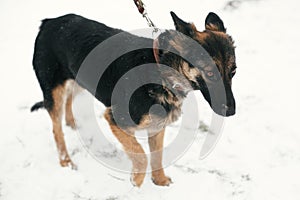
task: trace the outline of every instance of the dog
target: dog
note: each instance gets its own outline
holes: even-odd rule
[[[44,107],[49,113],[53,126],[53,132],[59,155],[60,165],[64,167],[69,166],[75,169],[76,165],[72,161],[67,151],[62,128],[62,118],[64,111],[66,125],[76,128],[74,117],[72,113],[72,94],[69,88],[77,84],[88,91],[92,90],[85,84],[88,80],[83,80],[79,83],[74,81],[80,67],[85,58],[95,47],[108,38],[121,33],[125,34],[131,41],[145,43],[153,46],[153,48],[144,48],[128,52],[113,61],[101,77],[94,96],[107,107],[104,115],[113,133],[122,145],[132,162],[132,171],[131,182],[139,188],[143,183],[148,162],[144,150],[134,137],[134,131],[144,129],[150,132],[148,140],[150,151],[156,153],[151,155],[150,163],[152,168],[152,180],[156,185],[167,186],[173,181],[166,175],[162,166],[163,140],[166,126],[178,119],[181,113],[182,103],[188,92],[195,90],[200,90],[206,100],[217,114],[224,116],[230,116],[235,114],[235,100],[231,89],[232,79],[236,72],[235,46],[232,37],[226,33],[226,29],[220,17],[214,13],[209,13],[205,20],[205,31],[198,31],[193,23],[188,23],[179,18],[175,13],[171,12],[176,30],[167,30],[159,35],[155,40],[130,34],[122,30],[109,27],[104,24],[73,14],[69,14],[56,18],[43,20],[35,42],[33,61],[34,70],[43,93],[43,101],[39,102],[32,106],[31,111]],[[127,72],[137,66],[149,63],[157,65],[157,70],[152,69],[144,72],[142,79],[150,77],[159,77],[160,84],[147,84],[140,87],[130,97],[129,105],[122,105],[122,100],[112,103],[112,92],[118,80]],[[200,55],[194,55],[195,60],[200,62],[199,66],[195,66],[180,56],[183,50],[186,55],[193,54],[193,48],[181,48],[188,45],[187,37],[203,47],[212,59],[212,63],[205,63]],[[218,81],[224,85],[226,97],[226,103],[219,101],[218,98],[213,102],[215,88]],[[150,116],[149,110],[153,104],[160,104],[165,110],[166,114]],[[134,125],[123,118],[124,106],[129,106],[130,116]],[[161,65],[167,65],[171,70],[165,69],[159,70]],[[164,45],[171,51],[159,48]],[[129,86],[124,87],[125,91]],[[156,124],[160,124],[159,129]]]

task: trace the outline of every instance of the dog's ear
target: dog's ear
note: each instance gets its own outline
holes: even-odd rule
[[[212,12],[210,12],[206,18],[205,22],[205,26],[206,30],[215,31],[226,32],[226,28],[224,26],[223,22],[220,17],[216,14]]]
[[[188,23],[179,18],[174,12],[172,12],[170,13],[174,22],[174,23],[176,30],[188,36],[193,36],[196,32],[197,31],[195,25],[190,23]]]

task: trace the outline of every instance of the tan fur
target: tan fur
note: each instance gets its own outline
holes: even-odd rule
[[[154,183],[162,186],[166,186],[172,183],[171,179],[165,175],[162,165],[163,141],[165,130],[163,127],[158,133],[150,132],[154,129],[151,129],[151,124],[154,125],[153,120],[149,115],[145,115],[141,121],[139,125],[131,129],[123,130],[113,123],[111,117],[111,108],[108,108],[104,115],[110,126],[112,132],[118,140],[122,145],[129,158],[131,159],[133,167],[132,174],[132,180],[133,184],[139,187],[141,186],[144,180],[146,170],[147,166],[147,158],[145,153],[141,145],[137,141],[134,135],[134,131],[142,129],[148,129],[149,133],[148,141],[151,153],[151,157],[152,177]],[[132,131],[131,133],[127,133],[128,130]]]
[[[168,94],[168,98],[164,98],[164,101],[169,104],[174,106],[174,109],[167,115],[166,124],[167,125],[168,125],[177,120],[181,114],[181,108],[183,101],[183,99],[181,99],[173,94],[172,94],[170,90],[165,88],[167,90]]]
[[[194,23],[191,23],[191,27],[196,33],[197,29]]]
[[[62,121],[63,109],[65,98],[66,91],[65,87],[65,83],[64,85],[60,85],[55,88],[52,92],[53,99],[54,101],[54,105],[52,109],[48,111],[52,121],[53,127],[53,131],[54,137],[58,151],[59,155],[60,164],[64,167],[69,166],[73,168],[74,169],[76,169],[76,165],[72,162],[68,153],[67,150],[62,129]]]
[[[72,111],[72,97],[73,99],[72,95],[70,95],[67,97],[66,106],[66,110],[65,117],[66,125],[70,126],[73,130],[74,129],[76,128],[75,123],[74,117]]]
[[[205,40],[208,36],[209,35],[205,32],[196,32],[195,36],[196,38],[195,39],[201,42],[204,42]]]
[[[196,68],[190,68],[188,64],[189,63],[183,62],[182,65],[182,73],[186,76],[188,80],[193,80],[191,81],[197,82],[196,77],[200,75],[201,72]]]
[[[182,52],[183,51],[183,47],[182,46],[178,41],[179,41],[181,40],[176,40],[176,37],[173,41],[172,39],[169,43],[170,45],[171,46],[177,50],[177,51]]]
[[[209,23],[211,24],[206,24],[205,26],[206,30],[215,31],[219,31],[219,28],[213,24]]]
[[[108,108],[105,113],[104,116],[105,118],[108,122],[110,126],[112,132],[122,145],[129,158],[131,159],[133,167],[132,172],[132,183],[137,186],[140,187],[142,184],[144,179],[147,166],[147,158],[145,153],[143,149],[139,143],[137,141],[134,135],[135,134],[128,134],[113,123],[109,113],[111,112],[110,108]]]
[[[148,136],[148,141],[150,149],[151,155],[151,156],[152,178],[153,182],[158,185],[165,186],[169,185],[172,182],[170,178],[165,175],[164,170],[162,165],[163,145],[163,141],[164,137],[165,129],[164,129],[160,131],[160,132],[149,137]]]
[[[165,90],[167,91],[168,95],[165,95],[163,97],[159,98],[160,102],[160,103],[165,104],[169,104],[174,106],[174,109],[171,110],[166,117],[167,118],[162,118],[160,119],[165,121],[165,127],[175,121],[180,117],[181,113],[181,108],[183,101],[183,99],[179,98],[180,97],[174,95],[168,88],[164,87]],[[158,123],[156,122],[152,123],[154,124],[154,125]],[[167,96],[167,98],[165,97]]]
[[[53,132],[55,140],[59,155],[60,164],[64,167],[69,166],[76,170],[77,167],[71,160],[67,150],[64,138],[64,134],[62,130],[62,117],[65,110],[65,116],[66,124],[75,129],[75,122],[74,117],[72,111],[72,94],[74,95],[78,93],[81,89],[73,80],[69,80],[64,82],[64,84],[58,86],[52,90],[52,95],[54,104],[52,109],[48,111],[52,121],[53,127]]]
[[[147,114],[143,116],[140,122],[137,126],[133,127],[130,127],[125,130],[123,130],[129,134],[136,132],[134,131],[142,130],[146,130],[151,133],[154,133],[159,132],[165,128],[165,127],[174,122],[177,121],[181,114],[181,108],[183,100],[184,99],[178,99],[178,97],[174,96],[169,89],[165,88],[168,93],[167,98],[165,96],[158,97],[160,101],[160,103],[173,105],[175,108],[170,112],[165,117],[161,116]]]
[[[72,103],[73,99],[79,92],[83,90],[76,82],[72,80],[67,80],[64,85],[66,92],[65,91],[66,96],[65,113],[65,117],[66,125],[70,126],[72,129],[76,129],[75,119],[74,118],[72,110]]]
[[[156,62],[159,63],[159,50],[158,39],[155,39],[153,42],[153,52]]]

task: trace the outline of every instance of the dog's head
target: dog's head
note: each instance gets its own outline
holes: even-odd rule
[[[230,116],[235,114],[235,100],[231,89],[232,79],[236,72],[235,53],[234,43],[231,37],[227,34],[222,20],[214,13],[209,13],[205,21],[205,30],[201,32],[197,30],[194,24],[185,22],[178,17],[172,11],[171,13],[176,29],[176,31],[169,30],[161,34],[154,42],[154,54],[158,63],[166,65],[176,70],[186,78],[190,82],[187,84],[179,79],[172,79],[168,78],[178,89],[187,92],[191,90],[200,90],[204,97],[216,113],[225,116]],[[196,49],[194,45],[195,41],[198,46],[201,45],[202,50]]]

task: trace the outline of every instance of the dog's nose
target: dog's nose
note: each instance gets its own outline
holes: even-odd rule
[[[234,107],[230,107],[224,104],[222,104],[222,114],[224,114],[224,116],[231,116],[235,114],[235,108]]]

